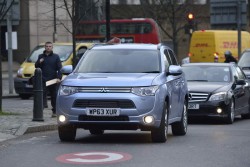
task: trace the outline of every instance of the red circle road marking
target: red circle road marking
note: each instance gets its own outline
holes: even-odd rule
[[[133,157],[129,154],[120,152],[108,152],[98,151],[94,151],[92,152],[84,152],[65,154],[61,155],[56,158],[56,160],[63,163],[72,164],[102,164],[122,162],[123,161],[129,160]]]

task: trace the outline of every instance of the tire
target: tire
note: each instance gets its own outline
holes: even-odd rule
[[[171,126],[172,130],[172,134],[176,136],[182,136],[186,134],[187,133],[187,129],[188,123],[187,124],[188,119],[187,108],[187,103],[185,100],[184,102],[182,116],[181,121],[179,122],[173,123]]]
[[[227,117],[225,119],[226,124],[233,124],[235,115],[234,110],[234,102],[232,98],[230,105],[230,108],[228,110]]]
[[[58,132],[60,140],[63,141],[69,142],[70,141],[74,141],[76,136],[76,128],[72,126],[59,126],[58,128]]]
[[[19,94],[19,96],[20,98],[26,100],[24,99],[28,99],[32,96],[28,94]]]
[[[167,141],[168,127],[168,106],[166,102],[165,103],[163,108],[163,112],[160,125],[159,128],[155,128],[151,130],[151,138],[153,142],[162,143]]]
[[[98,129],[89,129],[90,134],[95,135],[102,135],[104,132],[104,130]]]

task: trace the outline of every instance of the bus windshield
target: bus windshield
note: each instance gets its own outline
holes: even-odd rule
[[[121,39],[121,43],[151,43],[156,44],[160,43],[160,39],[159,30],[157,23],[152,19],[147,18],[143,18],[141,19],[121,19],[111,20],[110,23],[110,31],[111,37],[117,37]],[[105,42],[106,28],[106,22],[104,21],[81,21],[78,26],[77,31],[76,40],[80,42]]]

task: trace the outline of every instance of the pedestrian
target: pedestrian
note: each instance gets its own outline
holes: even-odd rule
[[[60,81],[62,77],[61,71],[62,65],[59,57],[57,54],[53,53],[53,43],[51,42],[46,42],[45,45],[45,49],[42,54],[39,55],[37,60],[35,64],[35,68],[40,68],[42,72],[43,88],[43,102],[44,108],[46,108],[47,102],[47,94],[50,93],[51,99],[52,113],[52,117],[56,117],[56,101],[57,89],[57,85]],[[46,87],[46,82],[52,80],[56,78],[56,82]]]
[[[224,63],[228,63],[232,62],[237,63],[237,61],[232,55],[231,51],[228,50],[224,52],[225,59]]]

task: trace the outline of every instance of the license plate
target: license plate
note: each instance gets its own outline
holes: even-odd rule
[[[199,109],[199,104],[191,103],[188,104],[188,109]]]
[[[28,88],[33,88],[33,85],[26,84],[25,87]]]
[[[119,116],[120,114],[120,109],[118,108],[87,108],[86,111],[87,111],[86,114],[90,116]]]

